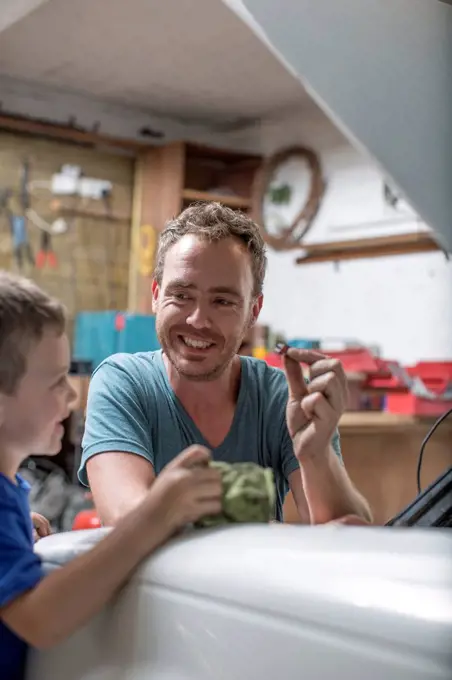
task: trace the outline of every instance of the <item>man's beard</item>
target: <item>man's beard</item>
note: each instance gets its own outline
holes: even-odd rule
[[[193,373],[186,369],[178,359],[177,351],[172,350],[168,337],[156,318],[156,331],[159,342],[165,355],[175,370],[186,379],[196,382],[209,382],[217,379],[225,372],[232,362],[239,349],[245,334],[249,328],[248,322],[243,332],[228,352],[219,357],[219,363],[205,372],[197,372]],[[195,367],[197,362],[194,362]]]

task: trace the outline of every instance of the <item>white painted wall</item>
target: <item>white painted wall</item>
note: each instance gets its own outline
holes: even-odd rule
[[[452,359],[452,263],[447,262],[442,252],[344,262],[337,265],[329,263],[295,267],[296,253],[277,253],[270,250],[268,275],[265,288],[265,299],[261,320],[290,337],[348,338],[380,346],[382,355],[409,364],[422,359]],[[260,127],[261,145],[268,152],[293,143],[308,143],[320,150],[328,190],[309,240],[317,241],[379,235],[425,228],[414,218],[398,224],[390,220],[390,211],[385,210],[381,195],[382,177],[373,162],[357,151],[325,119],[303,120],[302,116],[293,115]],[[368,221],[370,226],[347,229],[347,225],[356,225]],[[380,222],[384,219],[388,220],[385,226]]]
[[[253,30],[258,23],[257,34],[267,43],[301,81],[312,96],[351,139],[362,145],[391,176],[437,233],[445,245],[452,249],[452,194],[450,190],[452,163],[450,128],[452,117],[452,8],[449,3],[430,0],[281,0],[242,0],[241,4],[235,0],[231,5],[246,22],[247,17],[240,5],[244,5],[254,19],[249,24]]]
[[[291,337],[328,338],[345,338],[379,346],[384,357],[410,364],[419,360],[452,359],[452,266],[446,263],[442,255],[436,253],[341,263],[338,270],[333,264],[321,264],[299,267],[293,265],[294,254],[277,254],[273,252],[269,254],[269,267],[265,290],[265,299],[261,320]]]

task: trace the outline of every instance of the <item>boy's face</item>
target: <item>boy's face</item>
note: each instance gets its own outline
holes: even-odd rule
[[[75,395],[68,382],[68,374],[70,363],[70,352],[67,334],[57,335],[53,329],[47,329],[40,342],[31,346],[27,356],[27,370],[13,395],[0,395],[1,416],[0,427],[0,450],[20,461],[30,455],[48,454],[57,454],[61,448],[61,442],[64,431],[62,423],[68,416],[70,411],[69,406]]]

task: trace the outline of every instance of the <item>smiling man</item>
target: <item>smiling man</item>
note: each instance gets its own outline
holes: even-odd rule
[[[349,515],[369,520],[369,508],[352,484],[343,465],[336,427],[346,403],[346,378],[340,364],[317,353],[291,349],[284,358],[285,373],[258,360],[237,355],[244,337],[258,318],[263,302],[262,292],[266,268],[265,246],[258,227],[249,217],[213,202],[191,206],[167,225],[160,237],[154,278],[152,287],[156,325],[162,351],[114,355],[102,363],[93,374],[89,393],[80,480],[90,486],[103,523],[113,525],[139,501],[165,465],[190,444],[207,445],[215,459],[229,462],[250,461],[274,469],[277,489],[276,519],[282,519],[282,507],[288,488],[292,490],[302,523],[324,523]],[[311,382],[306,386],[300,367],[301,360],[310,366]]]

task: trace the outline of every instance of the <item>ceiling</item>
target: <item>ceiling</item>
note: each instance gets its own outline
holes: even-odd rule
[[[215,123],[248,121],[273,116],[290,108],[314,106],[297,79],[290,73],[238,16],[219,0],[78,0],[47,0],[27,14],[5,29],[0,36],[0,75],[58,87],[137,107],[156,114],[193,121]]]

